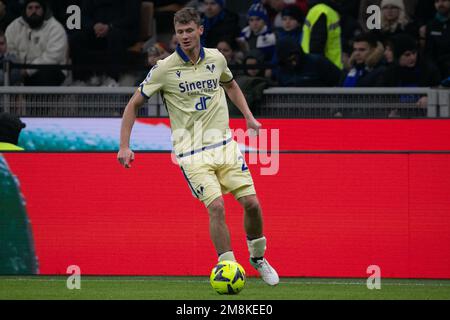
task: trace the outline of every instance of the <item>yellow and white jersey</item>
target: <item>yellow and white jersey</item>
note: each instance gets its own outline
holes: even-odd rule
[[[165,59],[161,60],[151,69],[146,78],[139,87],[141,94],[147,98],[159,91],[169,114],[172,132],[173,145],[176,155],[183,156],[224,144],[232,137],[229,128],[229,121],[228,108],[224,90],[220,84],[228,83],[233,80],[233,76],[227,65],[226,59],[217,49],[201,48],[199,60],[194,65],[178,45],[175,52]]]

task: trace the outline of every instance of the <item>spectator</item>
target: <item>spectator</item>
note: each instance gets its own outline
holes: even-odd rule
[[[393,51],[394,53],[394,65],[389,68],[386,71],[382,79],[384,85],[390,87],[429,87],[438,86],[440,81],[439,70],[437,70],[436,66],[429,61],[418,56],[418,47],[416,39],[406,34],[402,34],[394,37],[392,41],[394,45]]]
[[[426,40],[427,26],[425,25],[420,27],[418,32],[419,36],[419,42],[418,40],[419,46],[419,50],[420,54],[425,55],[426,53]]]
[[[303,15],[306,16],[306,15],[308,11],[308,0],[284,0],[284,2],[286,6],[291,5],[295,5],[301,10]]]
[[[263,92],[271,83],[269,79],[264,76],[264,71],[258,67],[254,69],[246,69],[243,74],[237,76],[236,81],[239,85],[242,91],[253,114],[258,116],[259,112],[258,106],[260,105],[263,96]],[[264,55],[258,50],[251,50],[244,59],[244,65],[248,66],[262,64],[264,61]],[[230,116],[236,115],[240,115],[240,111],[231,103],[229,103],[229,110]]]
[[[26,127],[25,123],[22,122],[19,117],[3,112],[5,113],[0,113],[0,151],[20,151],[25,149],[18,146],[18,142],[20,133],[22,129]]]
[[[73,66],[100,65],[105,65],[107,70],[103,75],[103,85],[110,86],[116,86],[120,76],[120,67],[124,65],[126,61],[126,52],[127,48],[137,41],[139,34],[140,12],[140,0],[83,0],[82,5],[82,29],[70,35],[71,55]],[[89,84],[99,84],[99,78],[90,70],[74,69],[74,79],[84,81],[90,79]]]
[[[148,71],[155,65],[156,65],[157,61],[165,58],[169,56],[170,54],[168,47],[164,43],[160,42],[156,42],[146,50],[147,56],[145,70],[140,71],[131,73],[131,72],[124,75],[121,80],[121,86],[139,86],[143,79],[148,75]]]
[[[329,87],[338,86],[342,76],[341,70],[323,56],[315,54],[305,54],[299,44],[290,38],[284,38],[277,43],[277,54],[279,58],[279,63],[277,72],[279,85],[289,87]]]
[[[340,16],[337,10],[337,0],[323,0],[319,1],[312,1],[311,6],[305,21],[303,28],[302,48],[305,53],[309,53],[323,55],[333,63],[340,69],[343,70],[342,55],[342,46],[340,20]]]
[[[5,61],[9,61],[15,63],[17,63],[17,57],[14,55],[9,53],[8,54],[6,37],[2,31],[0,31],[0,64],[2,67]],[[16,68],[12,68],[10,71],[10,75],[9,84],[12,85],[17,85],[20,83],[21,77],[20,70]],[[0,70],[0,84],[2,87],[5,83],[5,77],[3,68],[1,69]]]
[[[282,27],[275,30],[275,34],[278,43],[282,39],[289,38],[297,42],[300,47],[302,39],[302,25],[304,21],[304,17],[300,9],[295,5],[289,5],[284,8],[281,13],[282,15]],[[277,51],[275,50],[272,61],[272,66],[278,66],[278,60]],[[275,67],[271,71],[270,77],[277,78],[276,71],[277,73],[277,68]]]
[[[382,0],[361,0],[359,7],[359,22],[360,26],[364,32],[370,31],[367,26],[367,22],[369,15],[367,12],[367,8],[370,6],[375,5],[381,8],[381,4]],[[406,16],[413,20],[416,15],[415,12],[421,13],[422,7],[421,2],[425,3],[430,1],[428,0],[407,0],[402,2],[405,10]]]
[[[263,0],[264,5],[269,17],[270,25],[271,29],[282,28],[282,10],[288,6],[295,6],[300,10],[303,17],[307,15],[308,9],[308,0]]]
[[[269,20],[268,26],[272,28],[273,29],[282,27],[281,16],[281,12],[283,8],[284,8],[286,4],[285,4],[284,0],[264,0],[262,1],[267,12],[267,13]]]
[[[416,24],[410,19],[406,13],[405,9],[404,0],[381,0],[381,8],[382,12],[381,17],[381,32],[382,40],[396,35],[402,33],[406,33],[410,35],[415,38],[418,38],[418,29]]]
[[[392,41],[393,40],[388,39],[384,44],[384,49],[385,47],[384,53],[385,65],[387,66],[391,66],[394,62],[394,45]]]
[[[342,1],[342,0],[337,3],[336,7],[340,16],[341,35],[343,50],[345,54],[351,55],[352,49],[352,39],[364,32],[363,31],[358,22],[358,16],[359,0],[348,0]]]
[[[242,51],[247,53],[251,50],[258,49],[264,54],[264,62],[271,62],[275,49],[276,37],[269,27],[269,19],[263,5],[257,1],[251,5],[247,13],[248,22],[248,26],[243,29],[238,40],[241,46]]]
[[[378,42],[374,36],[370,34],[363,34],[355,37],[353,44],[353,52],[350,58],[351,69],[346,76],[343,83],[343,87],[375,87],[379,82],[379,80],[385,70],[383,63],[384,61],[384,48],[381,42]]]
[[[227,61],[227,65],[230,66],[234,65],[241,64],[241,59],[239,58],[240,52],[237,51],[238,47],[237,49],[235,42],[231,42],[227,39],[223,39],[219,41],[217,45],[217,49],[223,54]],[[236,72],[233,72],[234,75],[236,75]]]
[[[157,61],[165,58],[169,56],[170,54],[165,44],[160,42],[158,42],[148,49],[147,54],[147,66],[150,68],[154,66],[157,62]]]
[[[243,64],[246,66],[260,65],[260,64],[264,63],[264,57],[260,51],[258,50],[251,50],[246,56],[244,59]],[[262,69],[260,68],[255,67],[254,69],[250,68],[246,68],[244,72],[245,75],[252,77],[263,77],[264,73]]]
[[[302,26],[304,21],[304,17],[301,11],[297,6],[293,5],[289,5],[284,8],[281,12],[282,24],[281,28],[277,28],[275,31],[277,41],[282,39],[286,37],[289,37],[295,40],[301,46],[302,34]]]
[[[436,12],[434,1],[426,0],[417,0],[417,3],[415,13],[412,17],[416,20],[419,27],[426,26],[430,20],[431,21],[435,16]],[[406,1],[405,4],[407,12],[408,12],[408,7],[409,1]]]
[[[188,1],[190,0],[141,0],[144,1],[151,2],[154,4],[155,14],[155,22],[157,33],[157,41],[168,42],[169,38],[175,31],[173,27],[173,17],[176,12],[181,9],[185,6],[196,7],[200,5],[197,3],[201,0]]]
[[[5,33],[8,45],[8,51],[17,56],[20,63],[41,65],[46,64],[58,64],[62,65],[66,64],[67,38],[64,28],[55,18],[46,16],[47,10],[46,4],[44,0],[27,0],[22,17],[15,19],[8,27]],[[66,76],[66,72],[58,69],[45,69],[41,70],[33,69],[22,69],[23,84],[31,86],[57,86],[62,84]]]
[[[376,36],[371,33],[367,33],[356,36],[353,40],[353,51],[349,60],[351,68],[345,77],[342,85],[347,88],[358,87],[376,87],[378,84],[386,69],[384,62],[384,47],[382,43],[378,41]],[[372,117],[379,112],[375,109],[373,109],[369,112],[366,108],[361,108],[356,106],[352,108],[336,108],[333,113],[334,117],[363,118]]]
[[[7,12],[11,13],[10,14],[14,19],[21,16],[23,11],[24,5],[25,7],[26,0],[3,0],[6,6]]]
[[[440,78],[439,71],[436,66],[430,62],[418,56],[418,47],[416,39],[406,34],[401,34],[396,36],[392,40],[394,47],[394,64],[388,68],[381,78],[380,86],[389,87],[431,87],[438,86],[440,82]],[[426,96],[418,97],[408,97],[409,100],[414,99],[422,114],[428,103]],[[398,116],[398,110],[392,110],[389,116],[392,117]]]
[[[240,35],[239,21],[239,17],[236,13],[232,12],[225,8],[225,0],[204,0],[204,12],[202,16],[204,31],[201,40],[203,46],[210,48],[215,48],[220,40],[225,39],[232,43]]]
[[[436,62],[440,70],[442,78],[446,78],[450,76],[450,0],[435,0],[434,2],[437,12],[435,18],[429,22],[426,28],[426,54],[431,60]]]
[[[7,9],[6,4],[6,0],[0,0],[0,31],[5,32],[7,27],[14,19],[14,18],[9,12]]]

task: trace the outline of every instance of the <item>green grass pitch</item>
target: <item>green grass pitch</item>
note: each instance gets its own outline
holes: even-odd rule
[[[330,279],[308,278],[281,278],[280,284],[274,288],[266,285],[258,278],[248,278],[243,291],[237,295],[218,295],[210,286],[208,277],[139,277],[81,276],[81,289],[68,290],[66,285],[67,277],[59,276],[0,276],[0,300],[11,299],[113,299],[188,300],[301,300],[342,299],[346,300],[399,299],[441,299],[450,300],[450,280],[419,280],[381,279],[381,289],[369,290],[366,285],[366,279]]]

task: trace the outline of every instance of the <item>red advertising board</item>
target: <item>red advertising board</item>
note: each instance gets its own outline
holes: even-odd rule
[[[362,137],[357,136],[345,146],[338,142],[346,139],[337,137],[334,146],[328,140],[327,153],[279,153],[279,169],[276,175],[261,175],[261,164],[249,164],[263,210],[268,247],[267,256],[282,276],[339,277],[367,277],[366,269],[370,265],[380,265],[383,277],[404,278],[450,278],[450,152],[434,153],[426,148],[425,142],[417,139],[413,149],[426,149],[428,153],[332,153],[340,148],[354,150],[364,147]],[[115,153],[5,153],[4,157],[20,182],[32,228],[41,274],[65,274],[68,265],[79,265],[83,274],[128,275],[207,275],[217,258],[208,234],[208,215],[202,204],[192,196],[178,166],[172,163],[170,153],[143,153],[137,153],[132,169],[124,169],[118,164]],[[226,216],[236,257],[251,276],[255,274],[249,264],[243,224],[242,210],[232,196],[226,195]],[[430,126],[425,134],[437,151],[444,151],[450,139],[441,135],[444,128],[438,125],[435,133]],[[396,146],[377,143],[374,136],[368,145],[390,150]],[[380,132],[380,138],[390,142],[387,136],[396,132]],[[364,127],[358,120],[352,120],[356,131]],[[286,141],[287,149],[295,148],[297,141]],[[314,144],[313,133],[308,133],[310,145]]]
[[[385,277],[414,278],[450,278],[450,165],[450,155],[334,154],[281,154],[279,174],[272,176],[260,176],[257,165],[250,165],[263,210],[268,241],[268,255],[282,276],[363,277],[369,265],[375,264],[380,266]],[[200,202],[191,196],[189,189],[178,167],[171,163],[169,154],[139,153],[132,169],[127,170],[120,167],[112,153],[78,153],[73,154],[25,153],[5,155],[8,163],[20,182],[31,221],[41,274],[64,274],[68,265],[78,265],[84,274],[206,275],[216,258],[208,233],[208,215]],[[251,275],[242,223],[242,211],[231,196],[226,196],[227,219],[232,236],[232,243],[237,257]]]

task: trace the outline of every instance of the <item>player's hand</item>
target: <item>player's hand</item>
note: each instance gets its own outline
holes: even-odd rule
[[[124,166],[126,168],[131,168],[131,162],[135,161],[134,160],[134,152],[132,151],[128,148],[122,148],[124,149],[120,149],[118,153],[117,158],[120,164]]]
[[[247,129],[249,130],[249,134],[254,135],[258,135],[259,133],[260,128],[262,127],[261,123],[259,123],[254,117],[250,117],[252,118],[247,119]]]
[[[96,23],[93,27],[95,35],[97,36],[95,37],[98,37],[100,32],[102,28],[102,23]]]
[[[106,37],[108,35],[110,28],[108,25],[104,24],[99,33],[99,37],[102,38]]]
[[[425,95],[424,97],[420,98],[417,103],[417,105],[419,108],[423,108],[426,109],[428,105],[428,99]]]
[[[105,24],[101,23],[96,23],[94,26],[94,31],[97,38],[102,38],[106,36],[109,30],[109,26]]]

